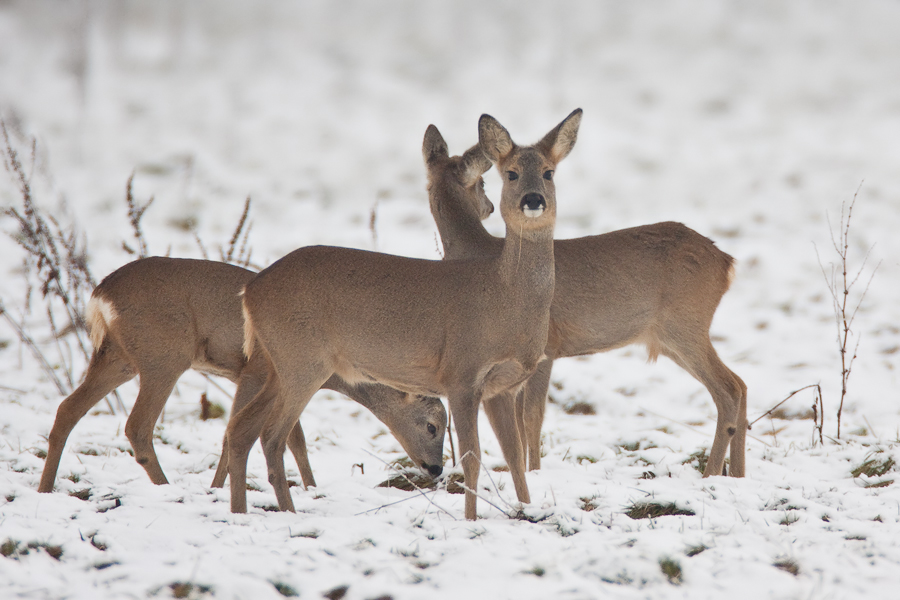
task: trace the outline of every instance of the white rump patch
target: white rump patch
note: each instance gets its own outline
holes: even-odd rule
[[[86,308],[85,317],[90,333],[90,337],[93,347],[96,349],[100,347],[114,321],[117,319],[118,315],[112,303],[98,296],[93,295]]]

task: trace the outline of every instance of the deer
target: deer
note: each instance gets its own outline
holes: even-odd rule
[[[237,384],[232,413],[240,410],[255,396],[265,381],[265,364],[260,360],[247,360],[243,353],[243,320],[239,293],[256,273],[234,265],[215,261],[159,257],[148,257],[129,263],[110,274],[96,287],[86,309],[93,351],[83,382],[59,405],[49,437],[49,446],[38,492],[52,492],[65,444],[75,425],[107,394],[138,375],[141,387],[125,426],[125,433],[133,449],[135,458],[156,485],[169,483],[154,451],[152,437],[154,426],[179,377],[189,369],[226,378]],[[442,472],[446,412],[439,398],[420,398],[377,384],[363,382],[352,384],[335,375],[321,386],[349,396],[370,410],[391,430],[415,464],[434,477]],[[315,486],[302,429],[297,422],[291,432],[290,447],[298,465],[304,486]],[[212,487],[222,487],[227,473],[227,436]]]
[[[667,356],[706,387],[715,403],[718,415],[714,439],[703,477],[725,473],[725,453],[730,443],[730,475],[737,477],[745,476],[745,439],[747,428],[747,386],[719,359],[708,334],[715,312],[734,275],[734,259],[715,246],[714,242],[680,223],[664,222],[580,238],[555,240],[555,291],[550,311],[549,336],[546,357],[526,383],[517,401],[517,417],[523,433],[529,471],[541,468],[541,434],[553,362],[559,358],[603,352],[633,344],[645,344],[651,363],[660,355]],[[444,260],[468,260],[501,254],[505,240],[492,236],[481,223],[494,211],[488,196],[430,195],[430,209],[442,240]]]
[[[498,255],[457,261],[439,261],[407,258],[353,249],[318,246],[297,249],[262,271],[243,290],[245,354],[265,357],[268,375],[263,388],[249,404],[231,417],[227,428],[232,513],[246,513],[246,467],[249,450],[261,438],[269,478],[281,511],[295,511],[284,472],[283,452],[292,424],[298,419],[314,390],[337,373],[348,382],[375,381],[412,393],[446,397],[457,432],[465,485],[465,518],[476,519],[476,494],[481,455],[476,417],[482,404],[508,465],[519,502],[530,503],[522,444],[515,416],[515,396],[544,356],[554,284],[553,234],[556,217],[556,193],[552,175],[556,166],[574,147],[582,112],[578,108],[533,146],[516,146],[507,130],[493,117],[483,114],[479,121],[479,144],[459,156],[450,156],[446,142],[434,125],[428,126],[422,143],[430,196],[456,196],[462,199],[483,194],[481,176],[495,163],[509,176],[505,179],[499,207],[506,225],[506,236]]]

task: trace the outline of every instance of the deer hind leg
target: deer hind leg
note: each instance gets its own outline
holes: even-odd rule
[[[720,360],[707,335],[689,337],[690,342],[682,343],[675,347],[667,342],[661,352],[671,358],[706,387],[710,393],[717,408],[717,424],[713,443],[703,477],[725,474],[725,453],[731,445],[731,476],[742,478],[745,474],[745,444],[747,425],[746,404],[747,388],[743,381],[727,367]]]
[[[530,496],[525,477],[525,460],[522,442],[514,418],[517,390],[510,392],[506,392],[484,401],[485,412],[499,442],[505,459],[510,470],[518,500],[523,503],[530,503]]]
[[[134,377],[136,373],[113,346],[106,342],[93,354],[82,384],[67,397],[63,401],[58,408],[53,426],[50,432],[48,451],[38,490],[43,493],[52,492],[62,454],[68,437],[75,426],[87,412],[109,393]]]
[[[295,371],[279,386],[278,395],[270,410],[261,433],[261,440],[267,465],[269,483],[273,486],[280,510],[294,513],[294,508],[284,467],[284,455],[287,443],[297,426],[300,415],[311,398],[332,373],[324,373],[323,377],[314,372],[299,372]],[[305,453],[305,438],[302,442]]]
[[[153,432],[157,421],[178,379],[188,367],[174,368],[166,364],[167,361],[160,359],[151,364],[139,365],[140,390],[125,426],[125,433],[134,451],[136,461],[143,467],[154,484],[159,485],[168,483],[159,462],[153,446]]]
[[[231,484],[231,512],[236,513],[246,513],[246,471],[249,452],[259,436],[266,418],[277,395],[277,378],[274,373],[269,376],[264,385],[248,404],[239,410],[233,411],[226,429],[227,468]]]
[[[465,495],[465,518],[469,520],[476,520],[476,495],[481,459],[481,454],[478,433],[477,417],[478,413],[478,400],[471,392],[463,393],[456,392],[448,395],[448,403],[455,426],[459,445],[460,459],[463,469],[466,490]]]
[[[523,388],[522,396],[524,403],[524,431],[523,446],[527,454],[528,470],[539,470],[541,465],[541,435],[553,363],[552,359],[545,359],[539,363],[536,371],[526,382]]]

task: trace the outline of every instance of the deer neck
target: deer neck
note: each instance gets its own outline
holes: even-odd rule
[[[464,197],[456,197],[447,202],[439,201],[432,201],[432,212],[437,225],[444,251],[444,259],[452,260],[476,258],[495,255],[500,251],[502,242],[490,234],[484,227],[479,217],[463,207],[469,200]]]
[[[516,231],[514,227],[508,226],[506,236],[499,259],[501,281],[504,286],[516,290],[525,298],[547,300],[548,306],[553,293],[555,277],[553,230],[552,224],[550,227],[532,231]]]

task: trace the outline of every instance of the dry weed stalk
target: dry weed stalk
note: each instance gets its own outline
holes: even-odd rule
[[[244,208],[230,240],[227,249],[220,247],[220,256],[222,261],[247,268],[251,267],[251,262],[252,249],[247,246],[250,230],[253,224],[248,219],[251,202],[251,198],[249,195],[245,201]]]
[[[23,312],[17,321],[0,300],[0,313],[39,363],[42,369],[61,394],[67,394],[75,388],[74,355],[79,353],[85,361],[90,360],[91,350],[84,316],[84,308],[92,290],[96,284],[89,268],[85,241],[74,225],[65,228],[54,216],[46,216],[35,202],[30,178],[12,142],[5,122],[0,120],[4,166],[13,178],[21,201],[21,207],[5,208],[3,214],[15,220],[17,231],[8,235],[26,251],[23,260],[23,274],[26,286]],[[32,298],[35,288],[40,292],[51,342],[50,346],[38,341],[24,321],[32,309]],[[32,168],[36,160],[36,142],[32,139],[31,148]],[[46,354],[52,347],[54,355],[51,359]]]
[[[155,198],[151,196],[149,200],[142,206],[135,201],[133,194],[133,188],[134,172],[132,172],[127,182],[126,189],[126,202],[129,221],[132,227],[133,235],[137,244],[137,250],[131,248],[126,242],[122,241],[122,247],[128,254],[133,255],[137,254],[138,258],[143,258],[149,255],[148,245],[142,230],[140,222],[145,212],[151,205]]]
[[[848,392],[848,383],[862,335],[857,335],[851,354],[850,349],[853,322],[867,294],[869,287],[880,264],[876,265],[854,306],[851,302],[850,297],[851,291],[859,281],[869,259],[873,246],[868,249],[861,265],[853,276],[848,273],[849,238],[852,214],[862,183],[860,183],[849,206],[842,202],[841,211],[841,219],[836,240],[829,218],[829,224],[833,246],[840,260],[838,265],[832,264],[830,277],[816,251],[820,267],[833,300],[833,306],[837,331],[837,340],[841,361],[841,379],[842,383],[841,398],[837,413],[837,434],[835,438],[840,439],[842,409]]]

